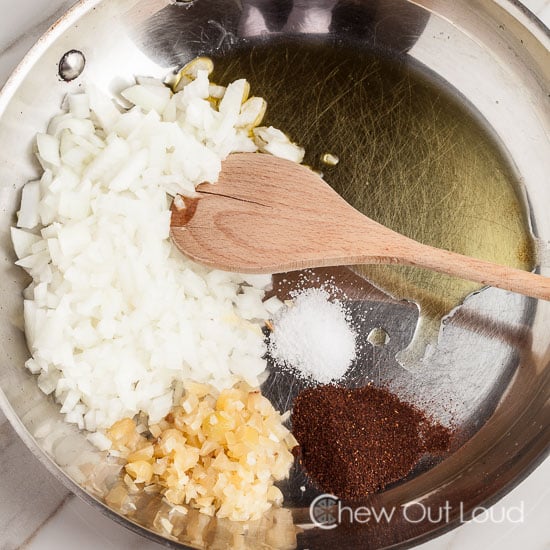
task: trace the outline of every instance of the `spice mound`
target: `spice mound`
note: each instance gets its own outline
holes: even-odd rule
[[[326,385],[304,390],[295,399],[293,417],[293,432],[299,444],[299,453],[303,466],[314,482],[323,490],[347,500],[357,500],[407,476],[424,454],[442,454],[448,450],[451,436],[450,430],[429,420],[425,414],[414,406],[403,402],[396,396],[385,389],[369,385],[359,389],[349,389],[332,385]]]
[[[157,486],[172,505],[188,504],[209,516],[227,517],[231,520],[244,521],[257,519],[274,504],[280,505],[284,497],[281,492],[273,482],[287,477],[294,458],[290,451],[297,443],[283,423],[283,418],[259,391],[242,382],[219,393],[210,385],[188,382],[180,406],[174,407],[164,420],[149,427],[150,438],[139,434],[135,421],[128,418],[118,422],[106,432],[113,444],[113,450],[125,458],[126,482],[130,490],[153,486]]]
[[[293,371],[297,376],[325,384],[342,378],[356,357],[356,335],[349,323],[347,314],[342,304],[338,300],[331,301],[328,291],[317,288],[311,288],[293,294],[293,304],[278,311],[273,320],[273,331],[270,336],[269,352],[279,366]]]

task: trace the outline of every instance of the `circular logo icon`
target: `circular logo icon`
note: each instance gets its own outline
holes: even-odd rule
[[[322,529],[332,529],[336,527],[338,522],[338,517],[337,508],[339,500],[337,497],[331,494],[321,494],[312,501],[309,512],[311,521],[318,527]]]

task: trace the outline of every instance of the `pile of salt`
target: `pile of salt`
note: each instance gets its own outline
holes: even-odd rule
[[[356,335],[348,322],[346,311],[340,302],[329,300],[330,296],[324,289],[311,288],[297,293],[292,304],[280,310],[273,320],[273,330],[270,337],[269,350],[272,357],[281,367],[294,370],[300,377],[322,383],[328,383],[342,378],[356,356]]]

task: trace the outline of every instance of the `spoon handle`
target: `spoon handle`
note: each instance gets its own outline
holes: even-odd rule
[[[480,283],[486,286],[492,286],[519,293],[528,296],[545,300],[550,300],[550,278],[526,271],[463,255],[453,252],[433,247],[412,241],[402,252],[400,263],[432,270],[449,275]]]

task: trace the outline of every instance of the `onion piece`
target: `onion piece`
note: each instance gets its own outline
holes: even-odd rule
[[[142,108],[146,112],[155,111],[161,115],[168,104],[171,97],[171,91],[167,87],[148,84],[139,84],[126,89],[121,92],[122,97],[129,101],[133,104]]]
[[[37,141],[38,157],[44,168],[54,168],[60,166],[59,147],[59,140],[54,136],[47,134],[37,134],[36,141]]]
[[[13,245],[17,258],[20,259],[27,256],[31,253],[31,249],[33,245],[41,241],[40,237],[34,234],[27,231],[13,227],[11,227],[11,237]]]
[[[16,225],[20,228],[33,229],[39,224],[40,183],[39,181],[28,182],[23,188],[20,209],[17,215],[18,220]]]
[[[69,103],[69,110],[72,116],[76,118],[83,119],[89,118],[90,114],[90,103],[88,95],[84,93],[79,94],[73,94],[69,95],[68,99]]]

